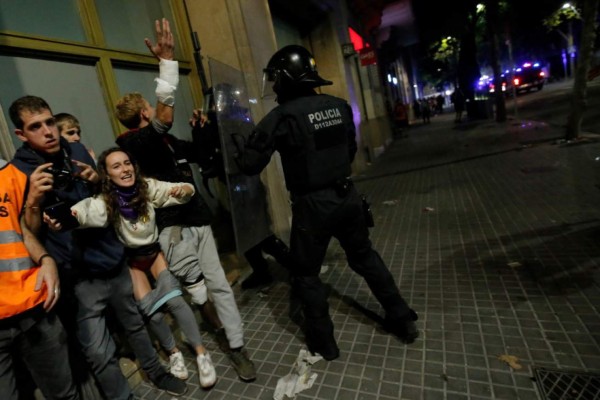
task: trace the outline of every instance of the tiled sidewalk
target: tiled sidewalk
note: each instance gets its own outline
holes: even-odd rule
[[[547,142],[524,146],[522,142],[536,142],[559,134],[543,124],[507,124],[507,129],[490,122],[455,127],[448,116],[432,118],[432,125],[410,129],[408,137],[396,141],[356,182],[358,188],[369,195],[377,222],[372,232],[372,241],[398,281],[402,294],[419,314],[420,339],[408,347],[381,330],[372,317],[383,313],[362,279],[347,268],[343,253],[335,241],[331,246],[322,278],[331,288],[330,303],[342,357],[332,362],[318,361],[311,369],[319,375],[313,387],[300,393],[296,399],[526,399],[541,399],[532,377],[535,366],[600,373],[600,299],[598,263],[600,259],[600,190],[596,187],[599,165],[593,158],[600,156],[600,144],[592,141],[573,146],[563,146]],[[210,392],[200,390],[196,375],[188,380],[190,390],[182,399],[272,399],[277,380],[290,372],[303,343],[298,327],[288,317],[288,285],[283,278],[265,293],[234,288],[245,324],[247,347],[259,370],[258,380],[249,384],[240,382],[226,359],[209,336],[205,336],[220,379]],[[142,399],[165,399],[172,398],[142,383],[135,390]],[[516,357],[512,366],[499,358],[503,355]],[[188,368],[195,370],[193,359],[188,352]]]

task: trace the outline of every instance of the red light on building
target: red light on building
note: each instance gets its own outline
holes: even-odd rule
[[[350,27],[348,27],[349,36],[352,43],[356,52],[360,51],[364,46],[364,42],[362,37],[355,31]]]

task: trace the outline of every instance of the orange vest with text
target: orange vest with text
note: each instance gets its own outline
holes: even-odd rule
[[[43,302],[47,296],[47,290],[44,284],[41,291],[34,291],[39,269],[31,259],[23,241],[22,232],[20,224],[20,213],[22,209],[27,179],[26,175],[10,164],[0,167],[0,319],[11,317],[26,311]]]

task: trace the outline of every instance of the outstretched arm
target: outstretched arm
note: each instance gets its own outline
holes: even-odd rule
[[[157,100],[156,113],[155,118],[163,124],[169,127],[172,125],[174,116],[173,109],[175,99],[174,95],[179,81],[178,62],[174,60],[174,50],[175,46],[174,37],[170,29],[169,21],[164,18],[160,21],[156,20],[155,23],[156,43],[152,43],[147,37],[144,41],[150,51],[159,61],[159,78],[155,79],[157,86],[156,90]]]

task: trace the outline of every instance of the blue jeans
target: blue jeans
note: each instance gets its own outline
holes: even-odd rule
[[[22,358],[25,365],[31,374],[36,384],[40,389],[47,400],[58,399],[79,399],[72,377],[70,366],[66,341],[66,334],[58,318],[53,314],[47,314],[38,307],[34,310],[30,310],[21,316],[14,317],[0,321],[0,391],[3,399],[12,400],[18,400],[18,396],[13,367],[13,354]]]
[[[124,264],[116,277],[85,279],[81,280],[75,284],[75,295],[78,300],[77,325],[77,336],[87,360],[91,367],[106,398],[113,400],[125,400],[133,397],[127,381],[122,373],[115,354],[116,346],[112,339],[106,323],[106,308],[110,306],[126,334],[131,347],[145,372],[152,381],[166,372],[160,363],[158,356],[152,344],[141,315],[138,310],[133,297],[132,283],[128,268]]]

